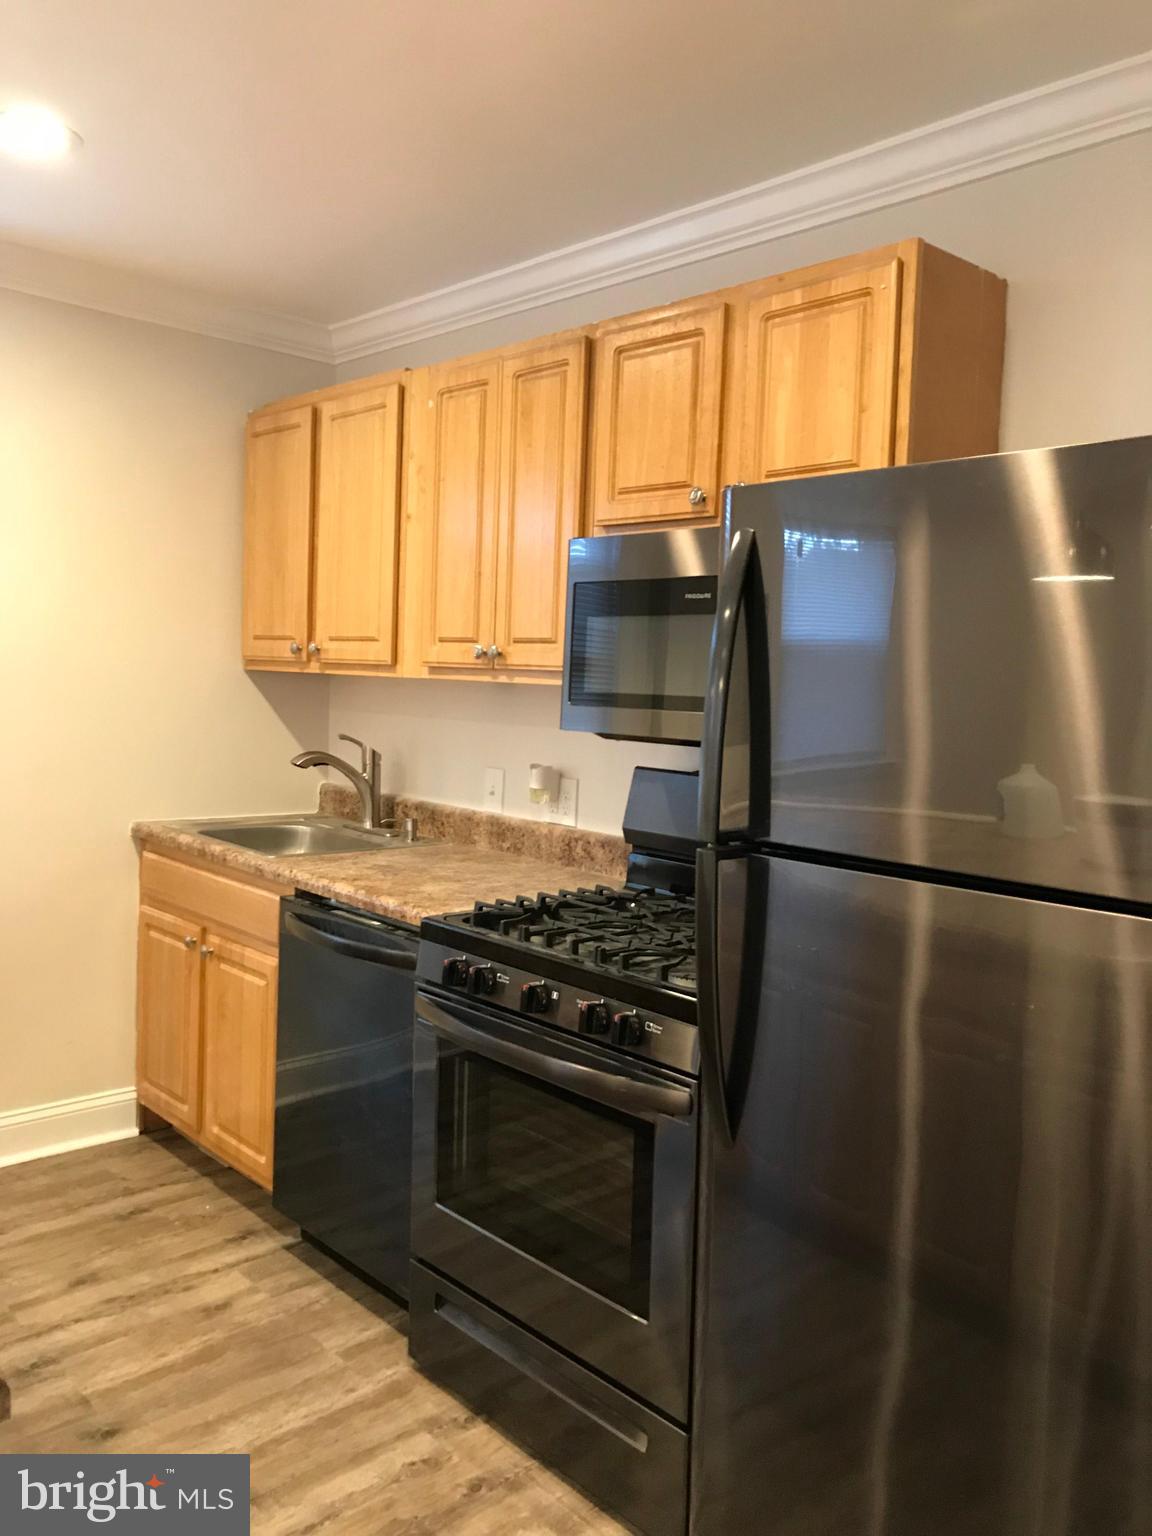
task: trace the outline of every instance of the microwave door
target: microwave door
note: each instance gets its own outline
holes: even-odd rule
[[[718,530],[573,540],[570,555],[562,726],[608,737],[694,745],[700,741],[717,584]]]

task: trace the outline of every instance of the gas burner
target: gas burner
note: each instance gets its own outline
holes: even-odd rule
[[[450,918],[452,925],[497,935],[515,945],[574,960],[591,970],[655,983],[687,993],[695,994],[694,905],[692,898],[645,886],[613,887],[602,885],[491,902],[477,902],[472,912]]]

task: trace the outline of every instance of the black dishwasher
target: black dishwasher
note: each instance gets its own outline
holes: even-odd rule
[[[300,1225],[304,1236],[407,1300],[410,1229],[412,1068],[417,930],[302,893],[281,901],[274,1184],[273,1201],[277,1209]]]

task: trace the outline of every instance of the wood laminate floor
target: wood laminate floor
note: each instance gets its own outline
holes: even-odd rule
[[[414,1370],[407,1359],[404,1312],[304,1243],[259,1189],[175,1136],[135,1139],[0,1170],[0,1371],[12,1389],[12,1418],[0,1426],[0,1451],[247,1452],[252,1458],[253,1532],[260,1536],[614,1536],[623,1529]]]

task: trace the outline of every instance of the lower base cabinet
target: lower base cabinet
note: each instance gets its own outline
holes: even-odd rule
[[[226,1163],[267,1189],[272,1185],[275,1092],[278,904],[283,889],[224,876],[215,870],[145,850],[142,858],[138,961],[137,1042],[137,1092],[138,1102]]]

